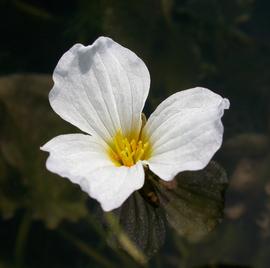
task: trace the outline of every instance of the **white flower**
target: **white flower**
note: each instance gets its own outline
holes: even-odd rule
[[[100,37],[90,47],[77,44],[64,54],[58,63],[53,74],[54,86],[49,95],[49,100],[54,111],[64,119],[74,125],[87,134],[77,134],[61,135],[56,137],[44,145],[41,149],[50,153],[46,163],[47,169],[64,177],[77,184],[93,198],[99,201],[103,209],[107,211],[117,208],[135,191],[143,186],[145,177],[144,166],[148,166],[157,176],[166,181],[172,180],[177,173],[186,170],[196,170],[204,168],[221,145],[223,133],[223,126],[221,120],[224,110],[229,108],[229,101],[205,88],[197,87],[174,94],[161,103],[142,128],[141,114],[150,88],[150,78],[148,70],[143,61],[134,53],[110,39],[105,37]]]

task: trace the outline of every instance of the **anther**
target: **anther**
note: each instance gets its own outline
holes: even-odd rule
[[[133,138],[130,142],[128,138],[127,138],[123,136],[124,135],[120,132],[115,135],[113,142],[114,148],[112,149],[110,154],[113,160],[117,166],[121,166],[122,165],[127,166],[131,166],[144,157],[144,155],[149,145],[149,142],[143,143],[142,140],[137,141]]]

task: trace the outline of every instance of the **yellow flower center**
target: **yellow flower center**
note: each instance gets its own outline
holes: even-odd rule
[[[137,140],[133,139],[129,139],[125,137],[120,131],[116,133],[115,137],[114,137],[108,152],[110,157],[116,166],[122,166],[122,165],[130,167],[134,165],[137,161],[142,160],[149,158],[151,150],[150,151],[150,146],[149,142],[145,142],[139,139]]]

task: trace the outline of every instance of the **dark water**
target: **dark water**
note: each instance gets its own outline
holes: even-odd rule
[[[270,35],[269,0],[257,0],[198,0],[100,1],[96,0],[90,1],[9,1],[0,1],[0,29],[1,33],[0,52],[0,204],[0,267],[115,267],[119,265],[126,267],[139,267],[148,253],[153,256],[147,264],[151,267],[270,267],[270,152],[269,148],[270,58]],[[222,207],[224,184],[220,189],[215,182],[221,175],[217,171],[209,183],[200,186],[206,196],[219,200],[218,204],[200,199],[201,194],[187,183],[187,190],[195,192],[194,196],[182,191],[181,195],[189,200],[188,208],[178,204],[182,218],[177,226],[178,232],[168,224],[166,234],[161,230],[163,225],[157,221],[140,222],[139,233],[133,233],[139,240],[142,229],[152,230],[159,239],[149,241],[148,252],[136,252],[136,248],[120,250],[113,234],[122,235],[112,215],[103,218],[96,202],[86,196],[78,187],[59,177],[51,174],[45,170],[46,155],[39,150],[40,145],[59,134],[76,132],[75,128],[61,120],[52,112],[48,102],[47,95],[52,85],[51,75],[58,60],[74,43],[90,44],[100,35],[108,36],[137,53],[147,65],[151,75],[151,88],[145,111],[148,116],[159,103],[174,92],[199,85],[209,88],[231,100],[231,109],[225,113],[223,120],[225,129],[224,144],[214,159],[226,172],[229,182],[225,195],[225,208]],[[185,235],[178,234],[181,230],[189,228],[193,235],[205,228],[206,235],[191,240]],[[200,219],[189,211],[205,210]],[[163,237],[166,241],[155,254],[150,252],[157,250]],[[199,173],[194,180],[204,177],[204,173]],[[223,222],[218,223],[224,212]],[[215,195],[215,191],[219,191],[220,195]],[[128,245],[122,242],[122,248]],[[187,210],[189,217],[184,217]]]

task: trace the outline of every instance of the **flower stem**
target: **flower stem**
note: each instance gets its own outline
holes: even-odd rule
[[[27,238],[30,230],[32,220],[29,214],[27,213],[25,213],[19,227],[17,236],[15,244],[14,257],[15,255],[15,266],[16,268],[20,268],[24,266],[23,265],[25,254]]]
[[[147,265],[147,259],[145,255],[143,253],[133,242],[124,231],[123,231],[114,214],[110,212],[106,212],[108,213],[105,213],[105,218],[111,229],[117,237],[118,241],[124,250],[139,264],[144,267],[148,266]]]
[[[108,239],[109,234],[102,228],[100,224],[93,216],[89,215],[87,215],[86,220],[102,239],[100,240],[108,242],[105,244],[113,251],[115,255],[119,260],[121,262],[126,266],[124,267],[131,267],[129,268],[136,267],[138,265],[134,266],[134,261],[126,254],[117,247],[112,243],[109,242]]]
[[[70,242],[75,246],[82,252],[88,256],[92,259],[93,259],[98,263],[104,267],[113,268],[111,267],[116,267],[112,262],[106,259],[105,258],[105,257],[100,254],[94,249],[78,238],[71,234],[63,230],[59,230],[60,235]]]

